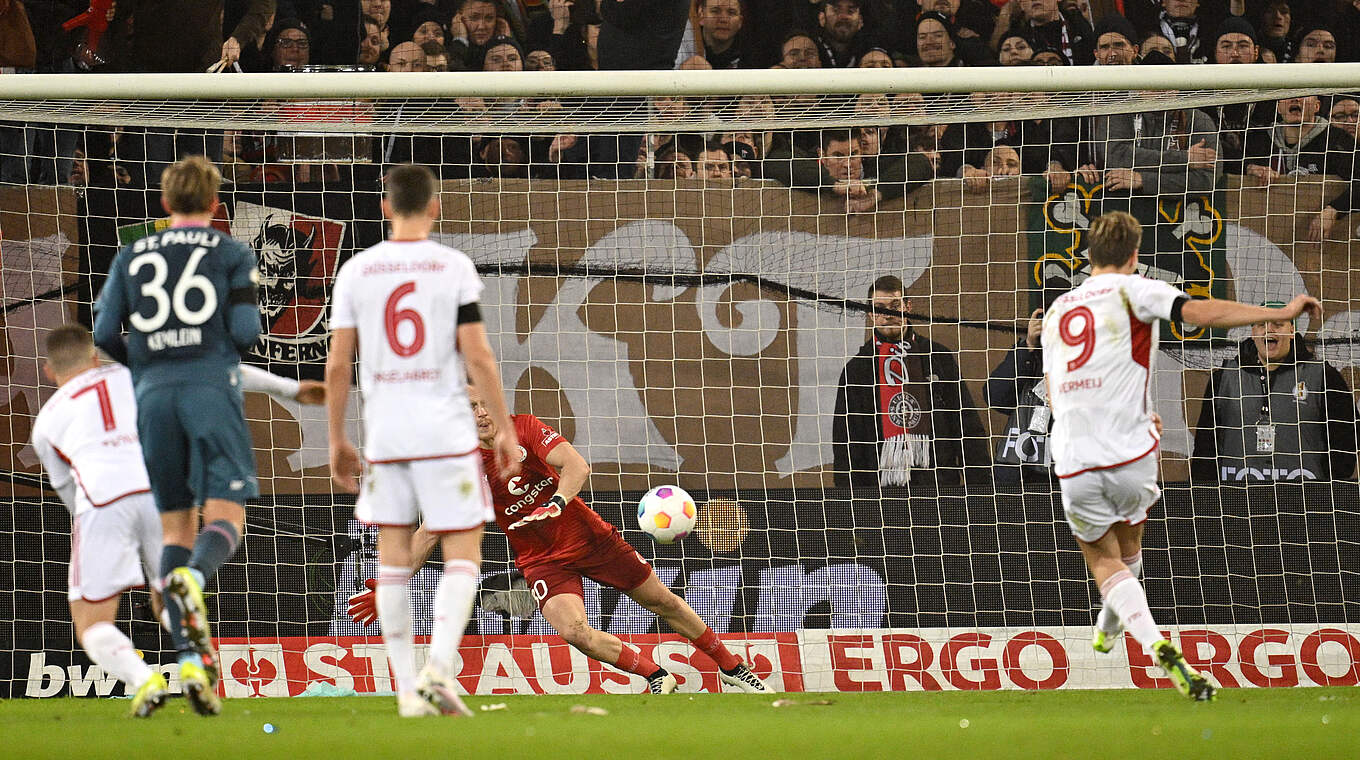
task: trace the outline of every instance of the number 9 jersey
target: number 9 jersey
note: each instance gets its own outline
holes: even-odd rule
[[[1179,313],[1177,302],[1190,297],[1167,283],[1132,274],[1105,273],[1088,278],[1082,285],[1057,298],[1044,316],[1042,336],[1043,363],[1054,422],[1049,442],[1056,473],[1061,478],[1068,478],[1086,471],[1119,467],[1154,452],[1159,440],[1151,419],[1150,392],[1151,359],[1158,347],[1157,320],[1169,320]]]
[[[428,240],[383,242],[353,256],[337,273],[332,295],[330,329],[356,328],[359,353],[359,383],[364,397],[364,458],[374,464],[458,456],[478,449],[475,423],[466,392],[464,365],[456,346],[459,308],[479,302],[483,286],[470,259],[464,253]]]

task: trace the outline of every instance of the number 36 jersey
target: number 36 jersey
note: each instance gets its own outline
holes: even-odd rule
[[[345,263],[337,274],[332,294],[331,329],[356,328],[358,337],[360,386],[364,400],[364,448],[367,461],[382,463],[453,456],[472,452],[478,445],[474,419],[466,392],[464,366],[457,348],[458,310],[463,306],[479,302],[483,286],[470,259],[461,252],[428,240],[412,241],[386,241],[361,252]]]
[[[1044,316],[1042,338],[1044,370],[1054,419],[1050,444],[1056,474],[1062,479],[1090,470],[1116,467],[1139,459],[1155,450],[1159,441],[1151,418],[1150,391],[1151,362],[1158,344],[1157,320],[1169,320],[1176,302],[1189,296],[1169,284],[1140,276],[1109,273],[1090,277],[1083,284],[1056,299]]]
[[[259,278],[253,249],[210,227],[184,226],[153,233],[122,248],[109,269],[109,277],[101,291],[95,309],[99,316],[95,331],[97,340],[103,323],[110,319],[127,326],[127,361],[140,392],[144,382],[193,383],[208,378],[226,377],[221,370],[238,366],[240,355],[229,326],[230,310],[242,297],[253,305]]]

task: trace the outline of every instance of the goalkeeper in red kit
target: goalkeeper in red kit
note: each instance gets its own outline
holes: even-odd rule
[[[647,680],[651,694],[673,693],[678,680],[646,656],[625,646],[618,637],[594,628],[588,623],[583,596],[582,576],[620,590],[660,618],[716,662],[722,682],[753,694],[770,691],[759,677],[720,641],[717,635],[684,600],[664,585],[637,551],[622,538],[617,529],[594,512],[577,495],[590,473],[589,463],[559,433],[530,414],[512,416],[520,440],[521,471],[507,480],[499,474],[492,447],[497,430],[475,387],[469,386],[468,393],[474,410],[487,482],[490,490],[497,522],[505,532],[515,555],[515,564],[525,577],[546,621],[571,645],[592,658]],[[377,618],[373,580],[368,581],[369,590],[350,597],[348,612],[358,623],[369,625]],[[433,549],[436,537],[421,527],[413,541],[414,568],[420,568]]]

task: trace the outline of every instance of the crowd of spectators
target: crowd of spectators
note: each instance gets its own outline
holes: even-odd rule
[[[1360,0],[317,0],[121,0],[105,3],[107,28],[97,42],[91,29],[64,30],[61,23],[85,10],[86,0],[0,0],[0,28],[29,28],[33,43],[0,46],[0,64],[12,71],[190,72],[216,67],[246,71],[386,70],[395,72],[747,68],[1057,66],[1340,61],[1360,61]],[[1342,96],[1074,119],[1032,119],[931,126],[768,132],[723,132],[724,116],[775,115],[817,101],[809,95],[732,99],[656,97],[647,106],[659,117],[713,124],[712,132],[639,135],[390,135],[372,140],[355,159],[381,166],[408,160],[436,165],[445,178],[496,176],[543,179],[604,178],[693,178],[723,182],[768,179],[842,201],[847,212],[866,212],[936,177],[958,177],[976,191],[998,176],[1041,174],[1057,189],[1075,180],[1103,184],[1106,191],[1151,194],[1204,190],[1231,173],[1265,184],[1301,174],[1331,174],[1355,182],[1356,99]],[[142,164],[127,180],[154,182],[162,165],[187,152],[202,152],[233,165],[227,176],[243,182],[308,182],[334,174],[267,135],[212,132],[165,134],[128,127],[91,141],[88,131],[29,125],[0,127],[0,181],[17,182],[91,181],[74,158]],[[562,107],[555,99],[460,98],[444,106],[503,119]],[[1317,215],[1309,233],[1325,237],[1360,195],[1348,190]],[[864,95],[851,101],[857,112],[873,117],[922,95]],[[385,116],[399,119],[429,106],[407,101]],[[995,111],[1007,96],[993,93],[981,97]]]

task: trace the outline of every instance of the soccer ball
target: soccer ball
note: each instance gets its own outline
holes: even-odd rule
[[[638,526],[660,544],[670,544],[685,537],[694,529],[697,515],[697,508],[692,497],[678,486],[670,485],[655,487],[641,498],[638,508]]]

